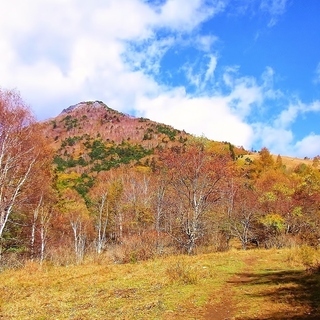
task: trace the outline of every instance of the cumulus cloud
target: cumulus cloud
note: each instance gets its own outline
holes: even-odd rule
[[[196,93],[202,93],[210,87],[212,88],[214,85],[214,75],[218,62],[218,58],[215,54],[211,53],[212,54],[207,54],[201,55],[201,58],[198,58],[191,62],[186,62],[180,69],[184,74],[187,80],[189,85],[192,85],[195,89]]]
[[[209,6],[207,1],[196,0],[192,1],[170,0],[156,6],[137,0],[112,0],[93,5],[83,1],[78,5],[75,0],[69,0],[65,3],[49,0],[45,6],[41,0],[33,0],[31,5],[26,7],[25,16],[17,15],[18,21],[1,21],[3,33],[1,38],[24,33],[17,41],[8,41],[0,42],[7,53],[6,64],[0,62],[0,68],[5,69],[0,82],[10,87],[17,86],[35,108],[40,117],[57,114],[66,105],[60,106],[61,100],[73,104],[78,100],[95,99],[104,100],[109,106],[122,111],[136,110],[140,115],[172,125],[198,135],[204,134],[212,139],[228,141],[249,148],[252,142],[253,130],[246,120],[253,106],[261,105],[267,88],[271,90],[269,84],[259,85],[253,77],[240,77],[236,69],[228,68],[223,76],[227,91],[222,93],[214,82],[218,56],[212,50],[217,38],[213,36],[196,35],[194,46],[200,53],[197,60],[183,63],[187,83],[195,86],[194,95],[188,94],[184,85],[171,87],[158,81],[157,76],[161,67],[160,63],[167,51],[180,45],[182,48],[191,44],[183,35],[194,31],[202,22],[223,10],[225,5],[225,1],[212,1]],[[2,5],[2,9],[13,10],[13,5]],[[43,106],[55,107],[55,111],[49,110]],[[9,69],[14,71],[11,78]],[[31,57],[26,57],[26,51]]]
[[[139,112],[139,114],[158,121],[170,124],[179,129],[199,135],[204,135],[209,138],[220,141],[229,141],[236,145],[250,148],[253,144],[263,132],[250,124],[247,120],[253,109],[260,106],[267,97],[266,92],[272,91],[272,88],[268,87],[263,80],[260,85],[253,77],[240,77],[235,75],[236,69],[229,68],[223,76],[229,90],[223,91],[216,90],[212,96],[200,91],[198,95],[190,96],[183,87],[174,89],[170,89],[158,96],[149,98],[141,97],[137,102],[136,107]]]
[[[253,129],[230,110],[228,103],[228,98],[223,96],[207,97],[196,97],[190,98],[182,88],[176,90],[152,99],[148,99],[143,97],[138,101],[137,106],[142,115],[152,119],[156,119],[161,122],[173,125],[176,129],[184,130],[191,132],[199,136],[204,135],[209,138],[221,141],[230,141],[236,145],[248,147],[252,144]]]
[[[310,142],[317,141],[318,136],[312,135],[295,143],[290,127],[301,115],[320,111],[319,101],[308,105],[298,101],[284,104],[286,108],[272,119],[263,119],[274,102],[285,99],[283,93],[274,88],[274,70],[267,66],[259,78],[240,74],[240,66],[219,66],[220,56],[216,45],[219,39],[216,35],[199,33],[203,23],[225,10],[230,2],[221,0],[169,0],[165,1],[125,0],[114,0],[90,2],[83,0],[17,0],[0,2],[0,86],[6,88],[17,88],[25,99],[33,108],[40,120],[57,115],[61,110],[80,101],[89,100],[102,100],[112,108],[168,124],[191,133],[222,141],[227,141],[249,148],[256,144],[284,153],[317,152],[306,145]],[[271,26],[285,12],[287,2],[283,0],[262,0],[260,9],[269,13]],[[169,51],[174,53],[176,58],[174,68],[164,69],[163,63]],[[178,54],[190,47],[193,51],[192,57]],[[173,84],[170,78],[178,78],[183,80]]]
[[[190,31],[196,27],[202,22],[206,20],[207,18],[216,14],[223,10],[226,2],[222,0],[220,1],[209,1],[209,2],[201,0],[186,1],[184,0],[167,0],[161,9],[161,13],[159,17],[160,25],[180,32],[183,31]]]
[[[199,35],[195,37],[195,40],[193,44],[195,46],[202,51],[210,53],[214,44],[217,42],[218,38],[217,36],[209,35]]]
[[[292,150],[293,135],[291,131],[287,129],[280,127],[275,126],[271,124],[269,125],[265,123],[257,123],[252,127],[254,127],[255,137],[259,140],[259,144],[266,147],[274,153],[279,154],[290,155]]]
[[[273,153],[302,157],[313,157],[316,155],[320,154],[320,136],[311,132],[305,136],[299,139],[295,136],[292,130],[292,125],[297,122],[299,118],[307,116],[313,113],[318,113],[320,110],[320,101],[315,101],[309,104],[302,103],[299,99],[288,104],[280,113],[276,115],[268,122],[258,122],[253,124],[256,140],[259,145],[268,147]]]
[[[161,58],[182,33],[190,32],[209,17],[223,10],[223,1],[213,1],[209,4],[202,0],[186,1],[178,0],[170,0],[155,6],[141,0],[110,0],[96,3],[84,1],[68,0],[64,1],[46,0],[32,0],[27,3],[22,0],[11,2],[1,2],[0,7],[0,45],[2,56],[0,63],[0,86],[19,89],[28,102],[34,107],[37,114],[42,118],[57,114],[62,107],[58,103],[63,100],[72,104],[79,99],[98,98],[121,110],[134,109],[135,97],[140,94],[155,95],[159,93],[159,86],[152,75],[159,73]],[[208,51],[214,40],[214,36],[200,39],[197,44]]]
[[[213,78],[215,69],[216,69],[217,63],[217,57],[213,55],[209,55],[209,61],[207,65],[207,69],[205,73],[205,77],[204,81],[206,82],[212,78]]]
[[[320,135],[317,135],[313,133],[311,133],[311,134],[305,137],[301,140],[294,144],[292,152],[295,155],[302,158],[303,157],[313,157],[317,155],[320,155]]]
[[[296,140],[292,131],[290,128],[285,128],[271,125],[267,125],[262,123],[258,123],[253,126],[254,135],[259,138],[259,144],[263,146],[267,146],[274,154],[279,154],[303,158],[306,157],[313,157],[320,154],[320,136],[313,133],[311,133],[299,140]]]
[[[296,119],[299,114],[299,110],[301,109],[300,103],[296,104],[290,104],[287,109],[285,109],[279,114],[277,118],[274,122],[275,126],[279,128],[286,128],[290,126]]]
[[[263,99],[263,95],[262,88],[257,84],[255,79],[250,77],[244,77],[235,80],[232,90],[228,98],[231,103],[232,107],[239,116],[239,117],[244,118],[250,114],[253,104],[257,105],[257,106],[261,104]]]

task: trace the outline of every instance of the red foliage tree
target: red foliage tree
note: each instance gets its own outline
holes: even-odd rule
[[[180,231],[174,235],[186,250],[189,254],[193,253],[198,241],[205,234],[205,215],[216,202],[221,199],[224,181],[228,171],[228,163],[230,160],[230,155],[218,153],[210,148],[210,145],[200,139],[196,139],[184,147],[180,148],[177,147],[162,155],[162,159],[165,169],[170,177],[170,184],[173,192],[176,196],[176,217],[175,221],[179,221],[176,229]]]

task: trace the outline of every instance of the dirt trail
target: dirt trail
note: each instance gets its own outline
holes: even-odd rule
[[[242,283],[248,281],[247,277],[243,274],[250,272],[251,268],[256,262],[256,257],[249,257],[244,260],[245,266],[242,272],[243,276],[233,275],[224,285],[219,291],[213,295],[222,297],[218,303],[210,303],[206,306],[204,315],[203,320],[231,320],[236,319],[234,315],[236,310],[236,301],[233,295],[234,293],[232,289],[235,283]]]

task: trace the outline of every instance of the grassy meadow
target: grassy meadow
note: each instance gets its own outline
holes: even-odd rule
[[[296,168],[298,165],[303,164],[312,166],[313,164],[313,159],[306,158],[304,159],[300,158],[292,157],[281,155],[282,164],[286,166],[288,168]],[[254,161],[255,160],[259,159],[259,153],[250,153],[252,154],[244,155],[241,159],[249,158]],[[274,161],[276,162],[278,155],[272,155]]]
[[[310,270],[320,259],[319,251],[306,247],[293,249],[232,251],[220,253],[204,254],[193,256],[173,256],[129,264],[111,264],[103,259],[88,261],[81,265],[61,266],[45,265],[29,262],[22,268],[14,270],[5,270],[0,273],[0,319],[183,319],[320,319],[320,270]]]

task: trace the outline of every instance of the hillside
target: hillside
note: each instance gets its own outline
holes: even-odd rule
[[[162,149],[184,144],[192,135],[168,125],[160,123],[144,118],[137,118],[114,110],[101,101],[88,101],[76,104],[65,109],[56,117],[42,123],[42,129],[51,146],[56,152],[56,163],[61,171],[70,168],[79,168],[90,167],[97,171],[104,170],[123,163],[127,164],[133,160],[137,161],[149,159],[156,149]],[[256,160],[260,157],[258,152],[249,152],[241,147],[234,146],[228,142],[216,142],[231,152],[234,156]],[[289,168],[293,168],[301,164],[312,165],[312,160],[290,157],[281,155],[283,164]],[[109,166],[100,165],[102,158],[109,161]],[[278,155],[272,155],[275,163]],[[117,159],[112,166],[111,160]]]
[[[56,156],[55,162],[61,172],[68,168],[81,168],[82,173],[85,166],[95,171],[107,170],[122,163],[127,164],[132,161],[141,161],[149,166],[150,157],[154,152],[154,150],[164,149],[182,145],[193,136],[184,131],[178,130],[168,125],[160,123],[144,118],[137,118],[117,111],[110,108],[101,101],[90,101],[78,103],[63,110],[60,115],[42,123],[42,129],[51,147],[55,150]],[[216,144],[227,150],[236,157],[248,153],[243,148],[234,146],[227,142],[216,142]]]
[[[48,143],[54,151],[54,158],[53,162],[56,174],[56,188],[71,188],[75,190],[86,200],[88,191],[93,187],[96,175],[122,166],[132,167],[137,166],[148,168],[153,172],[157,164],[157,154],[163,150],[167,150],[173,147],[183,147],[188,140],[192,141],[195,137],[183,131],[177,130],[173,127],[144,118],[138,118],[122,113],[110,108],[101,101],[88,101],[76,104],[65,109],[56,117],[42,123],[42,129]],[[218,142],[209,140],[211,145],[210,149],[227,154],[241,166],[247,165],[249,160],[254,163],[259,162],[260,153],[248,151],[241,147],[237,147],[228,142]],[[300,164],[312,165],[312,160],[292,158],[281,156],[283,166],[292,170]],[[277,160],[277,155],[271,155],[275,164]]]
[[[293,169],[300,165],[300,164],[311,165],[313,164],[313,159],[306,158],[302,159],[300,158],[287,156],[281,155],[282,164],[288,168],[289,168]],[[259,158],[259,153],[255,152],[253,154],[253,152],[249,154],[242,156],[245,158],[247,157],[251,159],[252,161],[260,159]],[[277,160],[278,155],[272,155],[274,162],[278,161]]]
[[[112,109],[100,101],[78,103],[65,109],[56,117],[28,127],[28,131],[22,126],[20,135],[13,135],[11,148],[2,148],[11,152],[5,157],[10,174],[3,175],[8,206],[3,204],[3,212],[10,208],[3,223],[3,251],[7,256],[28,257],[42,261],[47,260],[60,264],[81,263],[86,256],[108,252],[115,263],[135,262],[156,257],[184,253],[193,254],[201,252],[224,251],[233,247],[245,249],[256,247],[276,248],[305,243],[314,246],[318,245],[320,230],[318,207],[320,196],[320,173],[317,161],[292,159],[273,155],[264,147],[257,153],[251,153],[228,142],[219,142],[200,137],[196,137],[167,125],[127,115]],[[15,167],[12,167],[11,155],[16,155]],[[16,113],[13,109],[11,118],[16,119]]]
[[[83,140],[87,137],[80,138],[84,135],[88,135],[92,139],[97,138],[112,143],[119,144],[127,141],[133,144],[139,143],[144,147],[149,149],[163,145],[172,142],[182,141],[188,136],[185,132],[177,130],[167,125],[157,123],[145,118],[136,118],[112,109],[100,101],[82,102],[63,110],[60,115],[44,123],[44,130],[47,138],[49,138],[50,142],[56,149],[60,148],[59,143],[65,140],[70,147],[78,144],[79,140]],[[78,137],[78,139],[74,139],[73,143],[69,142],[72,137]]]
[[[121,164],[126,164],[139,161],[148,162],[148,156],[152,155],[155,148],[159,149],[181,144],[187,140],[189,135],[183,131],[176,130],[170,126],[154,122],[144,118],[137,118],[121,113],[110,108],[100,101],[93,102],[82,102],[63,110],[60,115],[43,123],[42,127],[45,135],[56,154],[55,161],[59,171],[63,171],[67,169],[73,168],[78,171],[87,172],[108,170]]]
[[[0,300],[0,317],[26,319],[35,316],[40,319],[49,315],[63,319],[73,317],[84,319],[117,318],[155,318],[174,319],[198,316],[204,319],[223,319],[231,317],[239,319],[300,319],[306,314],[319,317],[319,255],[320,221],[319,217],[320,183],[319,157],[301,160],[272,155],[266,147],[255,153],[251,153],[228,142],[219,142],[190,135],[166,125],[120,113],[99,102],[83,102],[65,109],[57,117],[38,124],[23,104],[16,104],[16,97],[8,94],[9,103],[3,103],[0,142],[0,264],[2,291],[7,293]],[[160,278],[156,280],[151,276],[156,271]],[[79,292],[84,299],[79,301]]]

